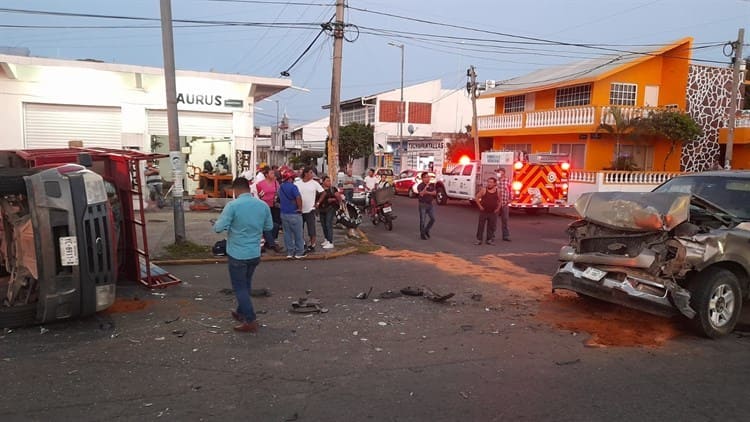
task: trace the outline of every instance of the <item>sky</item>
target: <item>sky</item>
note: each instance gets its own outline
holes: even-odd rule
[[[404,44],[405,86],[440,78],[444,89],[465,89],[467,67],[475,65],[479,80],[505,80],[544,68],[606,54],[627,54],[628,48],[667,43],[689,36],[694,38],[693,62],[727,67],[726,43],[736,39],[739,28],[750,24],[750,0],[477,0],[348,0],[345,15],[347,27],[343,56],[342,100],[400,88],[401,50],[389,43]],[[173,19],[192,22],[174,22],[175,61],[177,69],[275,77],[287,69],[293,84],[310,91],[288,90],[274,96],[282,115],[286,111],[293,127],[327,116],[328,111],[320,108],[330,102],[333,37],[325,32],[317,38],[323,24],[334,16],[336,0],[172,0]],[[34,56],[68,59],[97,59],[107,62],[162,67],[163,61],[159,23],[159,0],[4,0],[0,5],[0,46],[28,48]],[[272,125],[276,118],[276,103],[263,101],[256,109],[255,125]],[[61,12],[71,14],[107,15],[111,18],[52,15],[35,12]],[[748,32],[744,56],[750,56]]]

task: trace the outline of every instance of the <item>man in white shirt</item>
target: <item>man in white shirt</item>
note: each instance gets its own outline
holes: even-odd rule
[[[295,182],[301,196],[302,202],[303,229],[306,224],[309,238],[309,244],[305,249],[305,253],[314,252],[316,240],[315,210],[316,195],[324,191],[323,187],[316,181],[312,179],[314,174],[311,167],[304,167],[302,175],[302,179]],[[324,247],[328,242],[327,241],[323,243]]]
[[[365,186],[367,191],[370,191],[375,189],[379,181],[379,178],[375,175],[375,171],[373,168],[369,168],[367,176],[364,179]]]

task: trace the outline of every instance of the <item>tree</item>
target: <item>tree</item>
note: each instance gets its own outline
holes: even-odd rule
[[[629,116],[624,115],[621,108],[614,106],[610,106],[607,112],[611,119],[607,119],[612,123],[601,123],[597,130],[605,131],[612,135],[615,139],[615,147],[613,163],[613,169],[618,170],[628,170],[627,160],[622,158],[620,150],[622,140],[627,136],[631,137],[641,117]]]
[[[315,167],[317,159],[323,156],[323,152],[315,151],[304,150],[297,156],[290,157],[289,161],[293,168],[297,169],[308,166],[311,167]]]
[[[358,123],[351,123],[340,128],[339,137],[339,165],[344,168],[352,164],[354,160],[368,156],[373,153],[374,135],[374,127],[370,125],[366,125]]]
[[[698,124],[688,114],[677,111],[652,111],[645,117],[640,120],[635,128],[636,132],[655,138],[663,138],[670,142],[670,148],[663,162],[663,170],[666,170],[666,166],[669,158],[673,153],[677,147],[692,142],[702,135],[702,131]]]

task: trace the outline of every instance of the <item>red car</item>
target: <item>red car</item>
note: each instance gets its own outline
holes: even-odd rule
[[[413,189],[414,185],[421,182],[421,178],[420,176],[423,171],[412,169],[409,169],[402,171],[394,181],[394,185],[396,194],[408,195],[410,197],[414,197],[416,193]],[[435,173],[430,173],[431,182],[435,181]]]

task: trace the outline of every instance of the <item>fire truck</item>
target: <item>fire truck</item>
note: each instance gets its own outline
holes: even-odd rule
[[[509,207],[530,210],[567,206],[569,159],[567,154],[544,153],[526,154],[521,152],[503,151],[487,151],[482,153],[480,161],[471,161],[465,156],[449,171],[444,171],[442,176],[435,182],[438,194],[437,199],[438,204],[443,205],[450,199],[474,201],[483,184],[489,177],[496,176],[498,169],[503,168],[509,181],[512,200]]]

